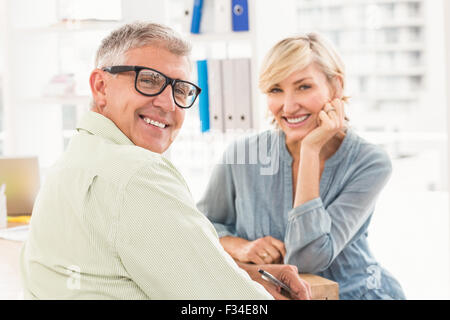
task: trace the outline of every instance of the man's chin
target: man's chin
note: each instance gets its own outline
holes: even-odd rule
[[[136,143],[136,145],[141,147],[147,150],[157,153],[161,154],[165,152],[168,148],[170,146],[166,143],[154,143],[154,142],[150,144],[146,143]]]

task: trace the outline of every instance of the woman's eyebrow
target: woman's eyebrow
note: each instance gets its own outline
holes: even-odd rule
[[[311,79],[313,78],[311,77],[305,77],[300,79],[299,79],[294,82],[293,85],[296,85],[306,80]]]

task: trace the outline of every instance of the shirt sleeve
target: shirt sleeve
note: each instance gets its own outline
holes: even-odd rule
[[[378,196],[391,174],[392,168],[390,159],[383,149],[366,155],[359,161],[360,165],[356,168],[338,196],[325,208],[321,198],[311,200],[295,208],[290,212],[285,239],[286,250],[285,263],[296,265],[302,273],[316,273],[327,269],[339,254],[368,219],[372,213]]]
[[[231,165],[227,164],[216,164],[212,173],[204,195],[197,204],[198,209],[209,219],[214,226],[217,232],[219,237],[230,236],[236,236],[236,227],[235,189],[232,174]]]
[[[183,179],[176,169],[167,162],[161,162],[144,167],[133,176],[124,190],[116,241],[116,247],[120,258],[131,279],[152,299],[274,299],[259,283],[253,281],[245,271],[237,266],[235,262],[224,250],[211,223],[198,211]]]

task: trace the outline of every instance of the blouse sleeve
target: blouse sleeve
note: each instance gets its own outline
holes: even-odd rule
[[[230,236],[236,236],[235,225],[236,225],[235,190],[232,173],[231,165],[225,163],[226,154],[224,154],[223,163],[215,165],[205,192],[201,200],[197,203],[197,207],[210,221],[214,226],[219,237]]]
[[[336,257],[340,253],[371,215],[377,198],[390,176],[392,169],[391,162],[384,150],[380,149],[375,153],[366,154],[338,195],[326,208],[320,197],[311,200],[291,210],[289,216],[285,240],[286,250],[285,263],[296,265],[301,272],[314,273],[320,272],[328,268]]]

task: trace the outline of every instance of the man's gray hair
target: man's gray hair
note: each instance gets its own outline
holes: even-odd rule
[[[109,66],[124,64],[126,57],[126,52],[131,49],[154,45],[161,47],[176,55],[189,57],[191,51],[191,47],[190,43],[183,39],[180,35],[170,28],[161,24],[144,22],[136,22],[127,24],[110,33],[107,37],[103,39],[101,44],[97,51],[95,61],[95,68],[101,68]]]

